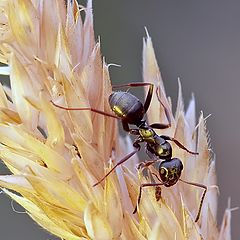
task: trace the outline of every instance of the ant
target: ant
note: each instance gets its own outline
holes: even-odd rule
[[[121,120],[122,125],[124,130],[130,134],[138,136],[133,143],[135,150],[128,154],[114,165],[114,167],[101,179],[92,186],[96,186],[106,179],[117,167],[125,162],[135,154],[140,151],[141,147],[140,143],[146,143],[146,151],[148,155],[154,156],[154,160],[140,163],[138,168],[146,168],[155,163],[161,161],[159,167],[159,178],[155,173],[150,173],[158,179],[159,183],[149,183],[141,184],[138,199],[138,205],[140,203],[142,188],[150,186],[158,187],[162,185],[167,187],[174,186],[178,181],[205,189],[201,199],[198,213],[195,222],[197,222],[199,218],[203,202],[207,189],[205,185],[185,181],[180,178],[183,167],[181,160],[177,158],[172,158],[172,147],[169,141],[174,142],[177,146],[191,154],[197,155],[198,153],[189,150],[176,139],[165,135],[158,135],[153,129],[166,129],[171,127],[171,123],[170,114],[158,95],[158,87],[156,91],[158,99],[164,109],[168,122],[167,124],[161,123],[155,123],[148,125],[144,117],[149,108],[153,93],[154,85],[151,83],[132,83],[114,86],[113,88],[146,86],[149,86],[148,92],[144,104],[135,96],[128,92],[124,91],[113,91],[109,98],[109,104],[114,114],[107,113],[103,111],[92,108],[69,108],[58,105],[52,102],[53,105],[59,108],[67,110],[87,110],[106,116]],[[138,128],[130,128],[129,124],[135,125]],[[133,213],[137,212],[137,206],[136,206]]]

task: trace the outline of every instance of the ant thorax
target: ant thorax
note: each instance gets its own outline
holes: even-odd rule
[[[139,129],[139,133],[144,142],[150,143],[154,143],[155,142],[154,137],[156,135],[155,131],[151,128],[150,127],[143,125],[145,126],[140,126]]]
[[[172,149],[171,144],[160,136],[156,134],[152,137],[153,142],[147,142],[146,147],[149,156],[151,155],[155,155],[158,159],[162,159],[169,160],[172,158]]]

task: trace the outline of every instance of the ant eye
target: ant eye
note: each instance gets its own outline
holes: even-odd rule
[[[167,176],[168,170],[166,168],[162,167],[160,169],[160,175],[164,175]]]

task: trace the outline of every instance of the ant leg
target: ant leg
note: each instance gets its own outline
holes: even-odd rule
[[[204,191],[202,195],[198,211],[195,221],[196,223],[199,219],[203,203],[203,201],[207,191],[207,186],[202,184],[191,182],[185,181],[181,179],[179,179],[181,182],[191,185],[205,189],[204,190]]]
[[[162,181],[157,174],[156,174],[152,172],[150,173],[155,176],[158,180],[158,181],[162,182]]]
[[[135,82],[137,83],[132,83],[120,85],[116,85],[112,87],[114,88],[129,87],[145,86],[149,86],[149,88],[146,99],[144,105],[144,109],[145,113],[147,112],[148,108],[149,108],[153,93],[154,84],[150,83]],[[155,123],[150,125],[152,128],[161,129],[165,129],[171,127],[171,119],[170,114],[168,110],[162,101],[159,95],[158,91],[159,87],[157,87],[156,90],[156,94],[158,99],[160,103],[163,107],[168,121],[168,124]]]
[[[144,109],[145,113],[147,112],[148,108],[149,108],[153,93],[154,84],[152,83],[136,82],[135,83],[131,83],[120,85],[114,85],[113,88],[129,87],[148,86],[149,86],[149,90],[148,91],[147,96],[144,103]]]
[[[153,179],[154,179],[153,176],[155,176],[157,180],[161,183],[162,183],[162,181],[157,174],[154,173],[149,170],[149,166],[157,162],[158,162],[162,160],[153,160],[151,161],[147,161],[141,162],[137,167],[139,171],[140,167],[142,171],[146,168],[151,176],[152,178]],[[159,201],[161,197],[161,188],[160,186],[156,186],[155,189],[155,195],[156,201]]]
[[[122,121],[122,126],[125,131],[133,135],[140,135],[139,132],[139,130],[137,129],[131,129],[130,130],[129,125],[126,121]]]
[[[154,84],[153,83],[145,82],[133,82],[131,83],[116,85],[111,86],[114,88],[131,87],[146,86],[152,86],[152,88]]]
[[[149,89],[147,95],[147,96],[144,103],[144,108],[145,114],[147,112],[150,105],[153,93],[153,89],[154,85],[152,83],[150,86],[149,84]]]
[[[170,114],[168,110],[164,104],[161,99],[158,91],[159,89],[159,87],[156,88],[156,93],[158,100],[163,107],[164,109],[165,114],[167,118],[169,125],[170,128],[171,126],[171,119]]]
[[[148,125],[151,127],[157,129],[163,129],[170,128],[171,126],[171,119],[170,114],[168,110],[164,104],[163,103],[159,95],[158,91],[159,87],[157,87],[156,90],[156,94],[159,101],[162,106],[163,106],[165,114],[167,118],[168,122],[168,124],[159,123],[155,123]]]
[[[151,165],[159,161],[157,160],[154,160],[150,161],[146,161],[142,162],[137,165],[137,169],[140,170],[140,169],[143,170],[146,168],[147,168]]]
[[[107,113],[103,111],[88,107],[84,108],[70,108],[59,105],[55,103],[51,100],[51,102],[55,107],[66,110],[85,110],[90,111],[106,116],[111,117],[116,119],[120,119],[121,121],[121,118],[109,113]]]
[[[177,146],[191,154],[197,155],[200,153],[194,152],[193,152],[189,150],[177,140],[174,138],[168,136],[162,135],[160,137],[164,139],[169,141],[173,141]]]
[[[134,215],[137,211],[137,208],[140,203],[141,198],[142,194],[142,188],[151,186],[156,187],[163,185],[165,184],[162,183],[144,183],[146,184],[141,184],[139,190],[139,192],[137,204],[133,212]]]
[[[108,177],[118,166],[122,164],[135,154],[139,151],[141,147],[138,143],[140,141],[137,141],[133,144],[136,149],[124,157],[124,158],[117,162],[115,166],[101,179],[96,183],[92,186],[94,187],[96,186],[106,179],[106,177]]]
[[[146,161],[142,162],[141,163],[137,165],[137,169],[143,171],[145,169],[147,169],[151,176],[153,180],[154,178],[152,176],[155,176],[159,182],[163,182],[162,181],[157,174],[154,173],[149,170],[149,166],[154,164],[158,162],[159,162],[163,161],[159,159],[159,160]]]
[[[171,127],[171,124],[166,124],[158,123],[154,123],[149,125],[151,128],[160,129],[165,129]]]

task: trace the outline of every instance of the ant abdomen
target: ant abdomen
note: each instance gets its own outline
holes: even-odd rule
[[[140,123],[145,113],[143,104],[142,103],[137,97],[128,92],[120,91],[116,92],[113,92],[109,97],[109,103],[112,110],[117,116],[121,118],[128,123],[131,124],[137,125],[137,123]]]

